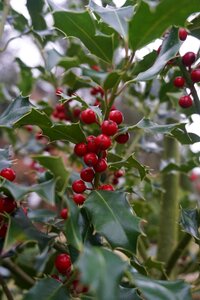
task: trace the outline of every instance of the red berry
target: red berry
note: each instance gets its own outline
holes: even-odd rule
[[[187,37],[188,34],[185,28],[180,28],[178,32],[179,38],[181,41],[185,41]]]
[[[80,117],[81,121],[86,124],[91,124],[96,122],[96,116],[95,112],[91,109],[90,110],[89,108],[81,112]]]
[[[6,234],[8,225],[6,224],[4,224],[0,226],[0,238],[4,238]]]
[[[5,178],[10,181],[14,181],[15,177],[16,179],[16,174],[14,170],[10,168],[5,168],[0,171],[0,176],[4,177]]]
[[[111,120],[106,120],[102,123],[101,127],[102,133],[107,135],[110,136],[114,135],[117,131],[118,130],[118,126],[117,123]]]
[[[98,72],[100,71],[100,67],[97,65],[92,65],[91,68],[92,69]]]
[[[189,177],[190,181],[195,181],[199,178],[199,174],[194,172],[192,172]]]
[[[118,125],[122,123],[124,118],[122,112],[118,110],[112,110],[111,112],[110,110],[109,116],[109,120],[111,120],[117,123]]]
[[[58,114],[58,119],[63,120],[67,119],[66,118],[66,115],[64,111],[60,112]]]
[[[93,169],[88,167],[88,168],[83,169],[80,174],[81,179],[87,182],[92,182],[92,181],[94,178],[95,174],[93,170]]]
[[[117,170],[114,172],[114,176],[117,178],[124,176],[124,171],[122,170]]]
[[[63,112],[64,110],[64,105],[59,103],[59,104],[56,105],[55,109],[59,112]]]
[[[63,208],[60,213],[61,218],[63,219],[67,219],[68,217],[68,209],[67,208]]]
[[[200,69],[194,69],[196,70],[192,70],[191,74],[191,78],[194,83],[199,82],[200,82]]]
[[[87,148],[86,144],[82,142],[83,143],[80,143],[76,144],[74,148],[74,152],[77,156],[81,157],[84,156],[87,152]]]
[[[24,127],[27,131],[32,132],[33,130],[33,126],[31,125],[25,125]]]
[[[116,177],[114,177],[112,181],[112,184],[117,185],[119,183],[119,179]]]
[[[1,198],[0,199],[0,213],[5,213],[3,212],[11,213],[16,209],[17,205],[16,201],[12,198],[7,197],[3,197]]]
[[[107,156],[107,152],[108,151],[104,150],[102,151],[101,152],[101,158],[106,158]]]
[[[55,266],[59,273],[64,274],[69,270],[70,267],[71,269],[71,260],[69,255],[64,253],[57,255],[56,259],[55,260]]]
[[[56,95],[59,96],[63,93],[63,89],[61,88],[57,88],[55,92]]]
[[[72,282],[73,290],[76,294],[85,293],[86,293],[90,290],[89,289],[86,285],[85,287],[83,284],[82,285],[80,281],[76,279],[77,280],[75,280]]]
[[[188,108],[192,106],[193,102],[191,97],[189,96],[182,96],[179,100],[179,105],[183,108]]]
[[[104,134],[101,134],[97,136],[96,139],[96,144],[99,149],[100,150],[104,150],[108,149],[111,145],[111,141],[110,137]]]
[[[100,158],[97,163],[94,167],[95,172],[100,172],[98,173],[103,172],[107,169],[107,163],[105,159],[104,158]]]
[[[73,115],[75,118],[79,118],[81,111],[82,110],[78,107],[75,107],[73,110]]]
[[[117,143],[121,144],[125,144],[129,139],[130,138],[130,134],[127,132],[128,133],[118,135],[115,139],[117,142]]]
[[[109,184],[104,184],[106,185],[102,185],[97,188],[100,190],[113,191],[114,191],[114,190],[113,186]]]
[[[74,192],[78,193],[82,193],[86,190],[86,186],[84,182],[85,181],[79,180],[75,180],[72,185],[72,188]]]
[[[74,196],[73,194],[73,199],[76,204],[78,205],[82,205],[86,199],[86,197],[84,195],[80,194],[75,194]]]
[[[190,66],[195,62],[196,58],[196,56],[194,52],[187,52],[182,58],[182,63],[186,66]]]
[[[35,138],[38,140],[42,140],[44,137],[42,133],[41,132],[37,132],[35,135]]]
[[[185,79],[183,77],[179,76],[175,78],[173,82],[174,86],[180,88],[184,87],[185,83]]]
[[[97,164],[98,160],[98,156],[94,153],[87,153],[84,157],[84,161],[86,165],[91,166],[95,166]]]
[[[98,152],[98,148],[96,144],[96,137],[92,135],[91,135],[86,138],[87,142],[87,152],[97,153]]]

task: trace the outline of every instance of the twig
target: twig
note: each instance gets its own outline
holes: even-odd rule
[[[14,300],[14,299],[5,281],[1,275],[0,276],[0,284],[2,287],[3,291],[5,294],[8,300]]]
[[[4,0],[4,5],[2,13],[2,17],[0,25],[0,41],[1,41],[3,34],[6,21],[7,17],[9,13],[10,7],[10,0]]]

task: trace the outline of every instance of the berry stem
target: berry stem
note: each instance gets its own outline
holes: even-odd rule
[[[8,300],[14,300],[14,299],[5,281],[1,275],[0,276],[0,284],[2,287],[2,289],[6,296]]]
[[[106,108],[105,115],[105,119],[104,117],[105,121],[107,119],[112,106],[114,102],[116,97],[116,93],[118,89],[119,84],[121,80],[121,77],[120,77],[113,88],[112,91],[109,101],[109,102]]]
[[[200,113],[200,101],[196,90],[194,86],[194,84],[190,77],[190,73],[188,72],[186,68],[183,64],[180,57],[178,59],[177,57],[177,62],[180,69],[184,78],[185,78],[187,85],[190,90],[193,97],[195,106],[196,107],[196,111],[199,115]]]
[[[94,184],[95,189],[97,189],[99,185],[100,177],[100,173],[95,173]]]

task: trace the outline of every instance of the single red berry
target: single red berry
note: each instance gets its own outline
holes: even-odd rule
[[[100,190],[113,191],[114,191],[114,190],[113,186],[109,184],[104,184],[106,185],[102,185],[97,188]]]
[[[104,150],[108,149],[111,145],[112,143],[110,137],[104,134],[101,134],[97,136],[96,139],[96,144],[99,149],[100,150]]]
[[[94,153],[86,153],[88,154],[84,155],[84,161],[86,165],[91,166],[95,166],[97,164],[98,160],[98,156]]]
[[[195,181],[199,178],[199,174],[194,172],[192,172],[189,177],[190,181]]]
[[[194,69],[196,70],[192,70],[191,74],[191,78],[194,83],[200,82],[200,69]]]
[[[74,148],[74,152],[77,156],[81,157],[85,155],[87,152],[87,146],[86,144],[82,142],[83,143],[80,143],[76,144]]]
[[[122,112],[118,110],[112,110],[111,112],[110,110],[109,116],[109,120],[111,120],[117,123],[118,125],[122,123],[124,119]]]
[[[68,217],[68,209],[67,208],[63,208],[60,213],[61,218],[63,219],[67,219]]]
[[[7,230],[8,226],[8,225],[4,223],[4,224],[0,226],[0,238],[4,238],[6,235]]]
[[[96,144],[96,137],[92,135],[91,135],[86,138],[87,142],[87,150],[88,154],[89,152],[96,153],[98,152],[98,148]]]
[[[84,169],[83,169],[80,174],[81,179],[84,181],[88,182],[92,182],[94,178],[95,174],[93,169],[89,167]]]
[[[0,171],[0,176],[4,177],[5,178],[10,181],[14,181],[15,177],[16,179],[16,174],[14,170],[10,168],[5,168]]]
[[[58,119],[63,120],[67,119],[66,118],[66,114],[63,110],[62,112],[59,112],[58,115]]]
[[[114,177],[112,181],[112,184],[117,185],[119,183],[119,179],[116,177]]]
[[[93,110],[88,108],[88,109],[85,110],[81,112],[80,117],[81,121],[86,124],[90,124],[95,123],[97,119],[96,120],[96,115],[94,111]]]
[[[178,102],[181,107],[184,108],[188,108],[192,106],[193,102],[191,97],[189,96],[182,96],[179,100],[179,102]]]
[[[173,82],[174,86],[180,88],[184,87],[185,83],[185,79],[181,76],[179,76],[175,78]]]
[[[64,105],[59,103],[59,104],[56,105],[55,109],[59,112],[63,112],[65,108],[64,109]]]
[[[54,118],[58,118],[59,114],[60,113],[56,110],[55,109],[52,113],[52,115]]]
[[[114,135],[117,131],[118,130],[118,126],[117,123],[111,120],[106,120],[102,123],[101,128],[101,130],[103,134],[110,136]]]
[[[114,176],[117,178],[121,178],[120,177],[124,176],[124,171],[122,170],[117,170],[114,172]]]
[[[58,255],[57,256],[55,260],[55,266],[59,273],[64,274],[68,271],[69,268],[71,268],[71,260],[69,255],[65,253],[62,253]]]
[[[73,114],[74,118],[79,118],[79,117],[81,113],[81,109],[79,107],[75,107],[73,110]]]
[[[184,28],[180,28],[178,32],[179,38],[181,41],[185,41],[186,39],[188,34],[186,29]]]
[[[57,88],[55,92],[55,93],[57,96],[61,96],[62,92],[63,94],[63,89],[61,88]]]
[[[99,172],[97,173],[104,172],[107,168],[107,163],[105,159],[104,158],[100,158],[97,163],[94,167],[95,172]]]
[[[121,144],[125,144],[129,139],[130,138],[130,134],[127,132],[128,133],[118,135],[115,139],[117,142],[117,143]]]
[[[98,72],[100,71],[100,67],[97,65],[92,65],[91,68],[92,69]]]
[[[74,194],[73,197],[73,201],[78,205],[82,205],[86,199],[86,197],[82,194]]]
[[[17,205],[16,201],[12,198],[7,197],[3,197],[1,198],[0,199],[0,213],[5,213],[3,212],[11,213],[16,209]]]
[[[86,190],[86,186],[84,182],[85,181],[79,180],[75,180],[72,185],[72,188],[74,192],[78,193],[82,193]]]
[[[182,63],[186,66],[190,66],[195,62],[196,58],[196,54],[193,52],[187,52],[182,58]]]

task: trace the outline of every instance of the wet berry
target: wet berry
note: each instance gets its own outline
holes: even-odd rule
[[[74,152],[77,156],[81,157],[85,155],[87,152],[87,145],[84,143],[80,143],[76,144],[74,148]]]
[[[89,108],[81,112],[80,117],[81,121],[86,124],[91,124],[96,122],[96,116],[95,112],[91,109],[90,110]]]
[[[191,74],[191,78],[194,83],[200,82],[200,69],[194,69],[196,70],[192,70]]]
[[[186,29],[184,28],[180,28],[178,32],[179,38],[181,41],[185,41],[186,39],[188,34]]]
[[[185,79],[183,77],[179,76],[175,78],[173,82],[174,86],[179,88],[183,88],[185,84]]]
[[[125,144],[129,139],[130,138],[130,134],[127,132],[128,133],[118,135],[115,139],[117,142],[117,143],[121,144]]]
[[[68,273],[67,272],[71,267],[71,260],[69,255],[64,253],[63,253],[61,254],[60,254],[56,257],[55,262],[55,266],[59,273],[64,274]]]
[[[101,128],[101,130],[103,134],[110,136],[114,135],[117,131],[118,130],[118,126],[117,123],[111,120],[106,120],[102,123]]]
[[[192,106],[193,102],[191,97],[189,96],[182,96],[179,100],[179,102],[178,102],[181,107],[184,108],[188,108]]]
[[[10,168],[5,168],[0,171],[0,176],[4,177],[5,178],[10,181],[14,181],[15,177],[16,179],[16,174],[14,170]]]
[[[94,153],[87,153],[84,157],[84,161],[87,166],[95,166],[97,164],[98,160],[98,156]]]
[[[97,163],[94,167],[95,172],[99,172],[97,173],[104,172],[107,168],[107,162],[104,158],[100,158]]]
[[[84,181],[88,182],[92,182],[94,178],[95,174],[93,169],[88,167],[88,168],[83,169],[80,174],[81,179]]]
[[[99,149],[100,150],[104,150],[108,149],[111,145],[111,141],[110,137],[104,134],[100,134],[100,135],[96,137],[96,144]]]
[[[182,58],[182,63],[186,66],[190,66],[195,62],[196,58],[196,56],[194,52],[187,52]]]
[[[85,181],[79,180],[75,180],[72,184],[72,188],[75,193],[82,193],[86,190],[86,186],[84,182]]]
[[[118,110],[112,110],[111,112],[110,110],[109,116],[109,120],[111,120],[117,123],[118,125],[122,123],[124,118],[122,112]]]
[[[82,194],[74,194],[73,197],[73,201],[78,205],[82,205],[86,199],[86,197]]]

